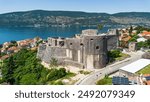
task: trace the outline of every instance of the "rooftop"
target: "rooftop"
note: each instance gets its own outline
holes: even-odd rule
[[[150,85],[150,81],[146,81],[147,85]]]
[[[145,67],[150,64],[150,59],[142,59],[138,60],[128,65],[121,68],[120,69],[131,73],[135,73],[140,70],[144,68]]]
[[[140,35],[145,36],[150,36],[150,32],[146,31],[145,31]]]
[[[82,35],[86,35],[90,36],[93,35],[97,35],[98,34],[98,30],[92,29],[88,29],[86,30],[82,30]]]
[[[129,35],[125,33],[126,34],[122,34],[120,37],[120,40],[128,42],[126,41],[129,41],[131,39],[131,35],[130,37]]]
[[[18,50],[18,48],[14,46],[12,47],[11,47],[7,50]]]
[[[113,85],[129,85],[129,79],[126,77],[120,77],[117,76],[113,77],[112,81]]]
[[[150,76],[150,74],[144,74],[145,77]]]

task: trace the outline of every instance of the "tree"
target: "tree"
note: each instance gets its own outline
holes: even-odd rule
[[[98,24],[97,27],[99,31],[103,29],[103,25],[102,24]]]
[[[14,44],[18,43],[14,40],[10,41],[13,45]]]
[[[150,39],[149,39],[145,42],[147,42],[147,45],[150,49]]]
[[[133,30],[133,29],[132,25],[131,27],[130,25],[129,34],[131,34]]]
[[[67,73],[65,68],[60,68],[58,72],[59,77],[62,77],[66,75]]]
[[[137,42],[138,37],[139,38],[137,34],[133,35],[132,35],[130,40],[128,41],[131,42]]]
[[[5,63],[7,63],[3,65],[5,66],[2,67],[2,76],[3,80],[12,85],[13,83],[14,85],[15,80],[13,76],[15,67],[15,63],[13,58],[12,55],[9,59],[8,57],[8,61],[7,59]]]
[[[18,84],[25,85],[36,85],[38,81],[38,79],[36,75],[37,74],[31,73],[32,74],[29,73],[27,74],[25,74],[20,81],[20,83]]]
[[[50,67],[57,67],[58,65],[58,60],[54,58],[51,58],[50,63]]]
[[[18,45],[16,41],[14,40],[10,41],[11,44],[7,47],[9,48],[15,46],[17,46]]]
[[[67,73],[65,68],[60,68],[59,70],[57,69],[51,69],[49,74],[47,76],[47,80],[51,80],[50,81],[58,79],[64,77]]]
[[[118,50],[113,50],[108,52],[108,56],[114,58],[120,57],[120,53],[122,53]]]
[[[119,50],[111,50],[113,51],[108,51],[108,55],[107,53],[109,62],[111,62],[115,60],[115,58],[121,57],[120,56],[121,51]]]
[[[150,48],[150,40],[148,40],[144,42],[138,42],[137,45],[138,49],[143,48]]]

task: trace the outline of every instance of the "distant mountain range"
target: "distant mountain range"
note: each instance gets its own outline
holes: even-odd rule
[[[34,11],[18,12],[14,12],[10,13],[0,14],[0,27],[41,27],[60,26],[66,26],[79,25],[86,26],[90,25],[91,26],[95,26],[99,24],[112,25],[145,25],[150,26],[150,13],[146,12],[129,12],[112,14],[102,13],[91,13],[72,11],[52,11],[36,10],[32,10]]]

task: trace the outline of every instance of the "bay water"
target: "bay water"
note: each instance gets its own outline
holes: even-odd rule
[[[41,37],[43,39],[47,39],[47,37],[72,37],[76,34],[80,34],[82,30],[89,29],[98,29],[95,27],[84,27],[78,26],[74,26],[72,27],[55,27],[39,28],[23,27],[19,27],[15,28],[11,27],[12,28],[8,27],[9,28],[0,27],[0,44],[4,44],[2,43],[7,42],[14,40],[17,41],[21,40],[28,39],[36,37]],[[102,31],[101,29],[101,32],[107,32],[109,28],[108,27],[104,27]]]

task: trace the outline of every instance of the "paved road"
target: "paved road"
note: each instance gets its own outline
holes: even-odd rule
[[[120,68],[133,62],[141,58],[141,55],[144,53],[140,51],[139,52],[129,53],[127,54],[130,54],[131,57],[119,62],[117,62],[111,65],[109,65],[106,67],[102,69],[96,71],[90,74],[89,76],[85,77],[77,82],[77,83],[74,84],[77,85],[95,85],[96,81],[100,79],[104,78],[105,75],[110,74],[114,72],[119,70]]]

